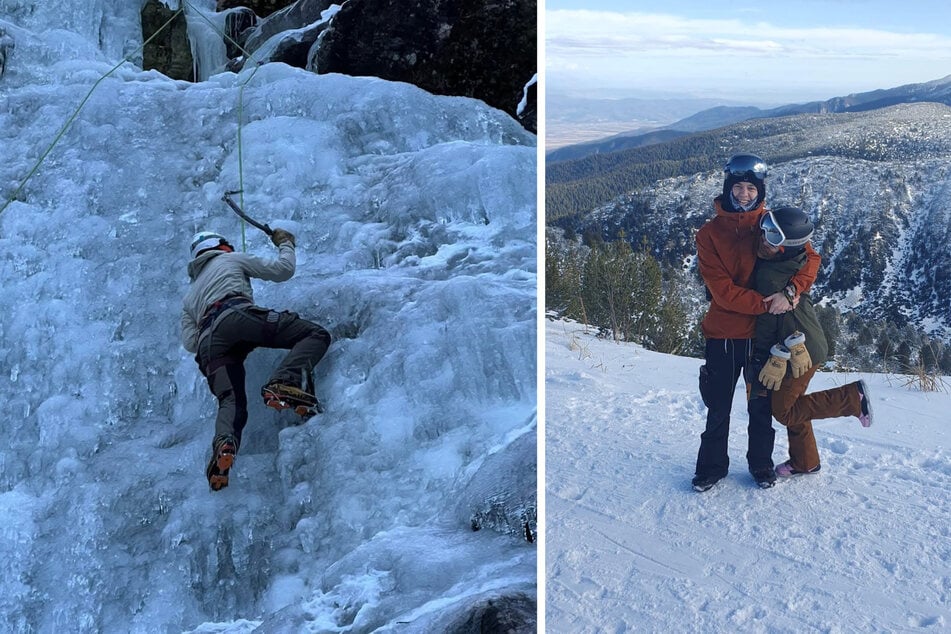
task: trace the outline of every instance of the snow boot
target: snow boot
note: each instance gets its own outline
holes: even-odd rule
[[[212,456],[206,469],[206,476],[213,491],[218,491],[228,486],[229,472],[234,463],[237,450],[237,442],[233,435],[224,434],[215,437],[212,443]]]
[[[292,409],[297,414],[305,419],[323,411],[321,405],[314,395],[308,393],[298,387],[277,382],[271,382],[263,387],[261,392],[266,406],[279,410]]]
[[[720,477],[700,475],[696,475],[691,482],[693,489],[698,492],[704,492],[712,488],[722,478]]]
[[[791,461],[787,461],[782,463],[775,468],[775,474],[780,477],[786,478],[798,475],[809,474],[814,474],[820,471],[822,465],[818,465],[813,468],[806,471],[802,471],[798,470],[792,466]]]
[[[859,380],[856,384],[861,400],[861,413],[858,417],[860,422],[863,427],[870,427],[873,419],[871,405],[867,385],[864,380]]]
[[[750,471],[757,485],[761,488],[772,488],[776,483],[776,474],[771,467]]]

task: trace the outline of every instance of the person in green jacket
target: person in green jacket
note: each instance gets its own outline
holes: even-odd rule
[[[805,394],[810,381],[828,355],[828,344],[808,292],[798,295],[789,281],[806,262],[805,246],[811,238],[814,228],[806,213],[795,207],[781,207],[765,213],[760,223],[762,231],[754,277],[754,289],[764,295],[783,291],[795,308],[791,311],[776,315],[766,313],[757,317],[752,367],[755,378],[750,398],[771,397],[772,415],[788,429],[789,459],[775,467],[776,476],[784,477],[819,472],[820,462],[811,420],[848,416],[857,416],[864,428],[871,425],[872,417],[867,384],[861,380],[837,388]]]

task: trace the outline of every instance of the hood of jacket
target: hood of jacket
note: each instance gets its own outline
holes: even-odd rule
[[[190,280],[194,281],[207,263],[214,258],[226,252],[216,249],[210,249],[200,253],[192,260],[187,264],[187,270]]]

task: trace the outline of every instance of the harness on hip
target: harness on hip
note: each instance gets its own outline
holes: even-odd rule
[[[225,312],[236,307],[247,304],[248,305],[253,304],[252,300],[246,296],[241,294],[230,294],[210,305],[202,317],[199,323],[199,331],[200,333],[213,324],[215,320]]]

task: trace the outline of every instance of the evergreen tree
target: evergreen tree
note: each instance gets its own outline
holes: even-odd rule
[[[940,346],[939,342],[925,339],[921,347],[919,353],[919,360],[922,368],[928,372],[933,372],[937,371],[939,366]]]
[[[630,282],[633,296],[633,310],[631,325],[631,332],[635,341],[648,344],[658,327],[659,314],[663,295],[663,276],[659,262],[651,255],[644,245],[641,251],[633,256],[634,265]]]
[[[663,296],[661,300],[657,315],[657,321],[652,337],[652,348],[662,352],[678,354],[686,354],[691,347],[689,339],[689,318],[686,304],[684,300],[685,288],[681,272],[669,268],[664,271],[665,282]]]
[[[911,346],[907,340],[902,340],[897,347],[895,356],[900,371],[906,371],[912,367],[911,350]]]
[[[828,347],[828,355],[830,359],[835,356],[837,348],[837,342],[840,338],[841,332],[839,321],[839,314],[837,310],[831,307],[815,306],[817,318],[824,332]]]
[[[951,375],[951,346],[945,346],[940,358],[939,365],[939,369],[943,374],[947,375]]]
[[[582,277],[582,288],[581,297],[591,323],[609,329],[615,340],[629,339],[634,311],[634,299],[630,281],[635,278],[635,262],[629,246],[624,242],[604,243],[593,249],[584,266]]]

